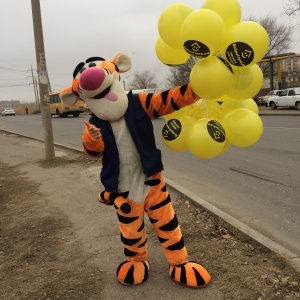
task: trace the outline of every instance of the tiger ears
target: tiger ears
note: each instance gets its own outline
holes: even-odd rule
[[[116,55],[112,61],[118,68],[120,73],[123,73],[129,71],[131,67],[131,60],[127,54],[123,53],[120,53]]]
[[[64,89],[60,91],[59,96],[62,102],[68,106],[74,105],[78,99],[78,97],[73,93],[72,88],[73,87],[67,87],[69,88],[64,88]]]

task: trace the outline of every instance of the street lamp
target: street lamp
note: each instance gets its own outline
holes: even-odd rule
[[[128,76],[124,78],[123,81],[124,90],[126,90],[125,85],[125,79],[129,78],[131,76]]]

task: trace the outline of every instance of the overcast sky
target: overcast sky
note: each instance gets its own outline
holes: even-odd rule
[[[144,1],[140,0],[112,0],[108,1],[94,0],[40,0],[43,26],[46,60],[52,91],[58,91],[71,84],[73,70],[78,63],[92,56],[100,56],[110,60],[119,52],[126,52],[132,58],[132,69],[121,76],[128,85],[136,71],[150,70],[156,74],[163,86],[163,80],[168,71],[168,67],[163,65],[157,58],[155,52],[155,43],[158,36],[158,19],[162,11],[171,4],[178,3],[184,3],[196,10],[200,8],[204,1],[187,0],[183,1],[161,0]],[[31,0],[1,0],[0,21],[0,100],[19,100],[23,102],[35,101],[30,68],[36,69],[36,63],[31,4]],[[284,5],[288,4],[288,0],[239,0],[242,10],[242,20],[246,20],[251,15],[262,17],[269,15],[278,18],[279,23],[289,22],[288,18],[282,15]],[[300,53],[300,34],[298,29],[295,35],[295,47],[289,51]]]

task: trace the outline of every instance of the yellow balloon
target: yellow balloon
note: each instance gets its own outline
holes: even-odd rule
[[[262,86],[263,82],[263,75],[262,71],[259,66],[257,64],[247,67],[234,68],[233,71],[234,72],[233,81],[231,88],[226,92],[226,95],[233,99],[239,100],[243,100],[251,98],[258,93]]]
[[[156,42],[155,47],[156,54],[159,60],[163,63],[167,65],[172,65],[170,66],[184,64],[188,59],[190,55],[182,48],[182,49],[173,48],[167,44],[159,37]]]
[[[223,116],[222,115],[222,109],[219,103],[211,100],[202,99],[199,101],[201,101],[195,108],[192,115],[196,120],[206,118],[212,118],[216,120],[221,120]]]
[[[190,6],[183,4],[177,3],[179,4],[174,4],[167,7],[161,14],[158,21],[158,30],[162,40],[170,46],[176,48],[183,49],[183,45],[181,41],[181,31],[183,23],[186,18],[193,10]]]
[[[242,108],[248,109],[252,111],[257,114],[260,112],[256,103],[253,99],[249,98],[251,99],[241,100],[234,100],[234,99],[223,102],[221,106],[223,115],[225,115],[228,113],[229,113],[235,109]]]
[[[239,108],[234,110],[226,115],[222,121],[222,124],[226,132],[226,139],[233,145],[240,147],[247,147],[252,145],[256,143],[260,138],[263,132],[263,124],[260,118],[257,114],[252,111],[243,108]]]
[[[226,32],[224,23],[221,18],[218,14],[210,10],[206,9],[200,9],[194,11],[188,15],[183,24],[181,34],[181,40],[185,50],[191,55],[195,56],[199,58],[204,58],[215,54],[220,48],[224,41]]]
[[[226,141],[226,137],[224,129],[220,123],[216,120],[205,118],[196,121],[189,129],[186,136],[187,146],[191,153],[196,156],[205,159],[209,159],[221,154],[224,148]]]
[[[233,81],[233,73],[232,69],[228,63],[223,59],[219,57],[213,56],[203,59],[199,60],[193,67],[190,74],[190,82],[194,92],[200,97],[207,99],[215,99],[223,95],[231,88]]]
[[[171,119],[167,121],[162,130],[162,138],[163,142],[166,146],[174,151],[184,151],[187,149],[186,136],[187,132],[189,129],[191,125],[195,120],[193,118],[189,117],[182,116],[175,119]]]
[[[229,141],[227,139],[223,148],[223,149],[220,154],[221,155],[228,151],[231,145]]]
[[[232,99],[232,98],[228,96],[226,94],[214,100],[221,102],[227,101]]]
[[[239,0],[206,0],[201,7],[203,9],[209,9],[219,14],[223,21],[225,25],[227,30],[234,25],[240,22],[241,16],[241,7],[238,1]]]
[[[201,106],[201,99],[196,101],[193,104],[189,105],[186,106],[175,111],[170,114],[165,115],[162,117],[166,120],[175,119],[182,116],[192,117],[195,118],[195,114],[198,110],[200,104]]]
[[[255,22],[251,21],[243,21],[231,27],[227,32],[225,41],[221,49],[222,56],[227,59],[228,62],[235,66],[240,67],[249,66],[254,64],[260,61],[264,56],[268,48],[269,40],[267,32],[261,25]]]

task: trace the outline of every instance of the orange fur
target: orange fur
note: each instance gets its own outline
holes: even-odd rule
[[[98,140],[92,137],[89,132],[87,128],[85,126],[82,138],[84,146],[84,153],[89,156],[92,157],[98,157],[102,156],[102,154],[105,148],[104,142],[102,140]]]

